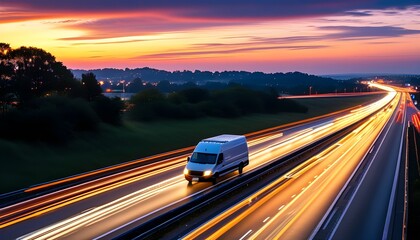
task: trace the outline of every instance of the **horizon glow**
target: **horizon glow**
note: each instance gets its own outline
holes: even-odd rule
[[[80,11],[76,8],[65,10],[59,6],[49,9],[33,9],[27,4],[18,4],[5,1],[5,5],[0,7],[0,42],[10,43],[11,47],[30,46],[41,48],[51,53],[71,69],[126,68],[149,67],[172,71],[177,70],[206,70],[213,71],[236,70],[272,72],[285,72],[298,71],[314,74],[375,73],[396,73],[419,74],[420,70],[420,6],[407,6],[403,8],[353,9],[331,13],[307,13],[294,16],[271,16],[267,17],[243,16],[205,16],[213,13],[203,13],[204,16],[190,16],[194,9],[174,9],[170,7],[126,10],[128,9]]]

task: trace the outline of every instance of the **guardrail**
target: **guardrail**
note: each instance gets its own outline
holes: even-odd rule
[[[0,194],[0,208],[2,208],[16,203],[64,189],[70,187],[98,179],[113,174],[121,173],[122,172],[149,164],[158,162],[166,159],[183,155],[192,152],[195,146],[191,146],[181,149],[172,151],[151,156],[111,166],[71,176],[31,186],[30,187],[7,193]],[[250,133],[245,135],[248,140],[263,136],[272,132],[282,130],[313,121],[337,115],[355,109],[360,106],[356,106],[331,113],[311,118],[266,129]]]
[[[39,184],[15,191],[3,194],[0,195],[0,208],[22,201],[38,196],[43,195],[66,188],[104,177],[110,175],[115,174],[135,168],[160,161],[192,152],[193,146],[156,155],[120,164],[115,165],[76,175]]]
[[[276,160],[255,170],[242,175],[242,176],[223,183],[223,184],[209,189],[199,196],[193,199],[186,199],[183,203],[179,203],[180,206],[159,215],[117,236],[113,239],[157,239],[162,237],[163,230],[170,228],[172,225],[177,224],[184,218],[199,211],[205,207],[223,198],[229,198],[230,195],[237,191],[249,188],[254,183],[261,179],[265,178],[269,175],[276,172],[278,169],[294,163],[295,165],[304,161],[308,157],[314,155],[314,151],[319,152],[362,124],[363,120],[360,121],[337,132],[323,138],[305,147],[286,156]]]

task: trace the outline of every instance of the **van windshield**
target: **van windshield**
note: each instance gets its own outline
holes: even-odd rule
[[[217,154],[200,153],[194,152],[191,157],[190,161],[194,163],[208,164],[212,164],[216,163],[216,160]]]

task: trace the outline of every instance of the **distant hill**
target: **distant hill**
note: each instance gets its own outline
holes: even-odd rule
[[[219,72],[201,71],[197,70],[193,72],[191,71],[173,71],[173,72],[145,67],[144,68],[128,69],[115,69],[111,68],[87,70],[72,70],[72,71],[76,78],[81,78],[81,75],[88,72],[93,72],[96,76],[98,80],[106,80],[117,81],[122,80],[131,81],[138,78],[145,82],[157,83],[164,81],[169,81],[170,83],[181,84],[191,82],[200,85],[210,82],[235,83],[252,86],[267,86],[290,87],[301,85],[310,86],[325,86],[337,84],[337,80],[327,77],[322,77],[299,72],[279,73],[248,72],[246,71],[227,71]]]
[[[125,69],[117,69],[111,68],[87,70],[72,70],[75,77],[80,79],[82,74],[89,72],[95,73],[97,80],[107,80],[102,88],[121,89],[117,84],[112,85],[108,81],[115,83],[125,79],[125,83],[133,83],[127,87],[126,92],[136,93],[148,86],[156,86],[163,92],[170,92],[192,87],[197,86],[209,89],[217,89],[224,88],[230,84],[237,84],[255,89],[262,89],[273,88],[280,94],[310,94],[339,92],[371,91],[367,86],[359,83],[359,79],[343,80],[339,80],[328,77],[317,76],[299,72],[277,73],[250,72],[244,71],[224,71],[220,72],[200,71],[167,71],[144,67],[145,68]]]
[[[411,80],[412,79],[419,79],[420,75],[416,74],[396,74],[376,73],[352,73],[350,74],[337,74],[321,75],[321,77],[331,78],[339,80],[343,80],[370,79],[385,79],[389,80],[406,81],[406,82]]]

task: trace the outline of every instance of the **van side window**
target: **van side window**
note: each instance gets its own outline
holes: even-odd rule
[[[223,162],[223,153],[220,153],[218,156],[217,164],[218,163],[219,164]]]

